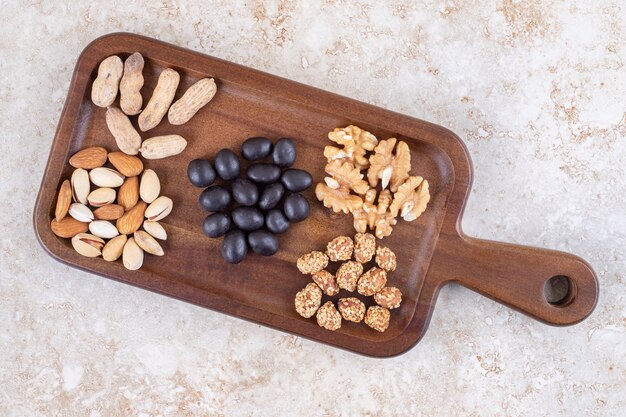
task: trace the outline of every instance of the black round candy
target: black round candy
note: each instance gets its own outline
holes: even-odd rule
[[[283,172],[281,177],[281,181],[284,186],[288,190],[292,192],[299,192],[304,190],[308,188],[312,185],[312,176],[307,172],[303,170],[299,169],[288,169]]]
[[[203,224],[203,231],[208,237],[215,238],[222,236],[229,230],[231,223],[230,217],[226,214],[222,213],[215,213],[206,217]]]
[[[277,182],[273,184],[266,186],[262,193],[258,203],[259,207],[263,210],[268,210],[272,209],[279,203],[282,198],[284,194],[284,188],[282,184]]]
[[[296,156],[296,149],[294,144],[292,140],[288,138],[280,138],[274,146],[274,149],[272,153],[273,162],[277,165],[283,167],[287,167],[291,166],[295,162]]]
[[[242,205],[247,206],[251,206],[257,203],[259,195],[257,187],[254,183],[247,179],[239,178],[232,183],[232,193],[233,197],[236,201]]]
[[[264,223],[264,217],[261,211],[254,207],[237,207],[232,211],[231,215],[233,223],[238,227],[243,230],[248,231],[256,230],[262,227]]]
[[[262,160],[270,154],[272,150],[272,142],[268,139],[264,137],[255,137],[247,139],[242,145],[241,152],[243,157],[247,160],[252,161]]]
[[[254,163],[248,167],[247,171],[247,175],[249,179],[257,183],[266,184],[270,184],[276,182],[279,178],[281,174],[281,171],[279,167],[273,164],[265,163]]]
[[[240,163],[239,159],[235,153],[229,149],[221,149],[217,154],[215,158],[215,169],[220,177],[225,180],[230,180],[235,179],[239,175],[240,169]]]
[[[214,181],[216,177],[216,173],[209,160],[203,159],[194,159],[189,163],[187,171],[188,177],[190,181],[194,186],[201,187],[207,187],[211,185]]]
[[[256,253],[263,256],[270,256],[276,253],[278,249],[279,245],[278,240],[275,235],[267,231],[261,230],[251,232],[248,236],[248,243],[251,249]]]
[[[221,211],[228,207],[231,201],[231,197],[229,192],[226,188],[219,186],[216,185],[209,187],[202,192],[199,198],[199,201],[202,207],[209,211],[215,211],[213,212]]]
[[[245,233],[240,230],[237,229],[230,231],[226,234],[222,243],[221,252],[224,259],[229,263],[236,264],[242,261],[246,257],[248,250]]]
[[[307,218],[309,214],[309,203],[304,197],[299,194],[290,194],[285,200],[283,205],[283,209],[286,216],[291,222],[299,222]]]
[[[283,233],[287,231],[289,227],[289,222],[287,218],[281,210],[277,209],[272,209],[266,214],[265,221],[267,229],[274,233],[278,234]]]

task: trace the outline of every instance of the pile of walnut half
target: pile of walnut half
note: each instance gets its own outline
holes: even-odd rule
[[[328,134],[328,138],[342,147],[326,146],[323,153],[327,160],[325,171],[328,175],[324,179],[324,183],[317,184],[315,192],[318,199],[335,212],[352,213],[354,220],[354,227],[357,232],[364,233],[369,229],[373,231],[379,239],[390,235],[399,215],[406,221],[412,221],[418,218],[425,210],[430,198],[428,181],[419,176],[410,176],[411,160],[409,147],[405,142],[392,138],[380,141],[372,134],[353,125],[343,128],[338,128]]]
[[[347,236],[340,236],[329,242],[325,252],[314,251],[300,257],[297,261],[297,268],[304,274],[311,274],[314,282],[310,283],[295,296],[295,309],[302,317],[309,318],[316,315],[318,325],[328,330],[338,330],[341,326],[342,319],[357,323],[363,321],[370,327],[380,332],[384,332],[388,328],[391,310],[399,307],[403,296],[398,288],[386,286],[388,273],[396,270],[396,255],[387,247],[377,246],[375,237],[368,233],[356,233],[354,240]],[[351,292],[357,291],[361,296],[372,297],[377,305],[366,308],[365,303],[357,297],[338,298],[337,309],[332,301],[327,301],[322,306],[322,294],[332,297],[338,295],[341,289]],[[342,262],[334,275],[326,270],[330,262]],[[376,265],[364,272],[364,265],[374,260]]]

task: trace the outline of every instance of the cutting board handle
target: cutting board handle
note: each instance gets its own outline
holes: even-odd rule
[[[562,252],[462,237],[440,239],[441,245],[435,256],[434,272],[443,282],[456,281],[462,285],[546,323],[556,325],[567,325],[574,324],[586,318],[593,310],[597,302],[598,292],[598,281],[592,268],[581,258]]]

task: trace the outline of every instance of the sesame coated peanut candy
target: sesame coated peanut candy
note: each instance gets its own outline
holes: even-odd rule
[[[319,326],[328,330],[335,331],[341,328],[342,320],[351,323],[362,323],[379,332],[387,331],[391,315],[390,310],[399,308],[402,301],[402,294],[399,288],[392,286],[387,286],[388,274],[396,270],[397,264],[396,254],[388,247],[377,245],[376,237],[369,233],[357,233],[353,238],[341,235],[331,240],[326,246],[326,251],[313,251],[303,255],[295,261],[297,268],[303,274],[310,275],[312,280],[306,287],[297,293],[294,301],[297,313],[306,318],[315,317]],[[342,290],[348,292],[358,292],[359,297],[341,297],[336,302],[332,301],[323,302],[324,297],[334,297],[341,294]],[[370,297],[377,305],[366,306],[368,302],[362,297]],[[335,270],[331,262],[340,263],[334,275],[331,271]],[[364,273],[364,267],[370,268]]]

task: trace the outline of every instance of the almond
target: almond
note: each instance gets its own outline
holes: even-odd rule
[[[123,264],[127,269],[132,270],[136,270],[142,267],[143,262],[144,254],[142,249],[138,246],[133,237],[130,237],[126,242],[123,249]]]
[[[163,136],[158,136],[147,139],[142,143],[139,150],[145,159],[160,159],[179,154],[187,147],[187,141],[179,135],[165,135]]]
[[[113,188],[99,188],[88,194],[87,200],[91,206],[95,207],[99,207],[107,205],[115,202],[116,192]]]
[[[151,235],[144,231],[139,230],[134,233],[134,237],[135,241],[141,249],[150,254],[158,256],[164,256],[164,251],[160,245]]]
[[[70,181],[66,179],[62,184],[59,190],[55,212],[55,219],[58,221],[62,220],[67,214],[71,203],[72,197]]]
[[[149,204],[153,202],[160,194],[160,183],[159,179],[157,175],[154,171],[150,169],[146,169],[143,174],[141,179],[140,188],[140,196],[142,200]]]
[[[101,255],[102,248],[104,247],[104,241],[100,238],[96,236],[86,233],[80,233],[72,237],[71,241],[72,245],[77,252],[82,255],[88,257],[97,257]]]
[[[76,235],[80,233],[86,232],[88,229],[88,224],[79,221],[71,217],[64,217],[61,221],[51,220],[51,229],[54,234],[60,237],[65,238],[71,238]]]
[[[111,262],[116,260],[122,255],[123,249],[127,241],[127,236],[122,234],[112,239],[106,243],[102,250],[102,256],[104,260]]]
[[[124,213],[125,209],[121,205],[115,204],[108,204],[98,208],[93,212],[95,219],[102,220],[116,220],[120,218]]]
[[[118,187],[122,185],[124,181],[124,176],[120,173],[115,170],[109,168],[103,167],[97,167],[99,168],[92,169],[89,173],[90,180],[93,184],[99,187],[105,187],[114,188]]]
[[[82,150],[74,154],[69,160],[70,165],[76,168],[81,168],[89,170],[99,167],[101,167],[106,163],[107,157],[107,152],[105,148],[101,147],[90,147]]]
[[[71,180],[72,196],[74,201],[83,204],[87,204],[88,200],[88,196],[90,193],[90,185],[89,174],[85,169],[79,168],[72,173]]]
[[[116,151],[108,154],[108,159],[111,164],[122,174],[127,177],[138,176],[143,172],[143,164],[141,160],[136,156],[128,155],[122,152]]]
[[[153,221],[157,221],[162,219],[169,215],[172,210],[173,206],[173,202],[170,198],[163,196],[159,197],[150,204],[145,211],[145,216],[148,220]]]
[[[132,208],[128,211],[121,217],[116,221],[117,228],[121,234],[132,234],[143,224],[144,216],[147,206],[146,202],[140,201]]]
[[[138,178],[135,176],[126,179],[118,191],[117,202],[119,204],[126,210],[129,210],[136,205],[139,198],[139,183]]]

